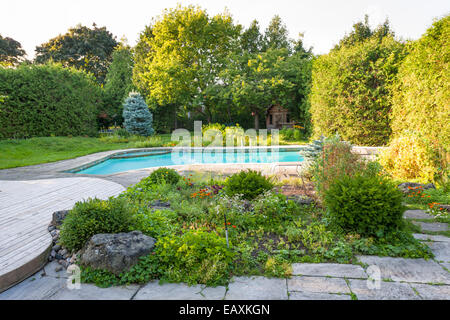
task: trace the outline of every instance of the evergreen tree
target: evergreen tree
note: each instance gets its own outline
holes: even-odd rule
[[[133,89],[132,79],[133,67],[133,59],[131,50],[129,46],[121,45],[112,53],[112,62],[106,76],[104,106],[104,112],[107,116],[108,122],[111,124],[115,123],[119,125],[123,122],[122,114],[123,112],[122,108],[124,100]]]
[[[152,126],[153,117],[147,105],[144,100],[140,94],[135,92],[131,92],[128,97],[125,101],[123,107],[124,128],[130,133],[145,136],[149,136],[153,134],[154,130]]]
[[[264,43],[263,50],[265,51],[269,49],[286,49],[291,50],[291,42],[288,36],[288,31],[285,24],[282,21],[280,16],[275,15],[272,19],[269,25],[265,31],[264,38]]]

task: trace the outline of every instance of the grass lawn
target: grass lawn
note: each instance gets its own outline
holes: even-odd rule
[[[45,163],[74,158],[98,152],[118,149],[156,147],[165,146],[173,146],[171,139],[171,134],[161,134],[147,138],[143,137],[133,136],[127,138],[114,135],[107,136],[99,138],[85,137],[41,137],[26,139],[14,139],[0,140],[0,169],[4,169]],[[295,144],[303,144],[307,141],[283,141],[280,136],[280,145]]]
[[[40,137],[38,138],[0,140],[0,169],[10,168],[51,162],[68,159],[103,151],[140,147],[145,147],[145,141],[138,141],[131,139],[114,140],[110,139],[83,137]],[[151,138],[152,146],[159,146],[168,145],[170,141],[170,135],[162,135]]]

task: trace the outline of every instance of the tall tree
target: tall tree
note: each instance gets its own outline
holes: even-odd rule
[[[70,28],[66,34],[58,36],[41,45],[36,47],[36,54],[35,63],[44,63],[50,60],[57,62],[61,62],[64,66],[71,66],[92,73],[99,83],[103,84],[105,79],[108,68],[112,60],[112,54],[118,43],[113,35],[105,27],[99,28],[94,24],[92,29],[78,24],[75,28]]]
[[[105,114],[110,123],[120,124],[123,122],[122,113],[122,107],[124,100],[133,89],[132,77],[133,69],[133,57],[131,49],[128,45],[121,43],[115,50],[112,55],[112,62],[107,72],[104,88],[104,110]]]
[[[258,53],[262,50],[264,43],[263,45],[264,38],[262,34],[260,33],[259,24],[257,20],[253,20],[250,25],[249,28],[242,32],[240,39],[241,47],[244,52],[253,53],[251,54]]]
[[[385,37],[389,36],[394,37],[395,35],[393,31],[390,27],[389,21],[387,18],[384,23],[379,25],[376,29],[372,29],[369,24],[369,16],[365,14],[364,21],[359,21],[353,25],[353,30],[349,34],[344,36],[334,48],[334,50],[337,50],[343,46],[353,46],[359,43],[361,43],[371,38],[375,38],[381,41]]]
[[[24,56],[26,55],[25,50],[22,49],[20,42],[8,37],[2,37],[0,34],[0,65],[7,66],[14,66],[21,62],[25,60]]]
[[[280,16],[275,15],[272,19],[269,25],[265,31],[264,38],[264,45],[263,47],[264,51],[270,49],[281,49],[285,48],[286,49],[291,50],[291,42],[288,36],[288,31],[285,25],[282,21]]]
[[[213,106],[207,96],[209,87],[218,83],[220,73],[225,67],[227,62],[226,58],[235,45],[240,28],[234,25],[231,16],[227,13],[221,14],[211,17],[201,8],[192,6],[184,7],[179,6],[177,8],[166,10],[162,16],[154,21],[141,36],[136,53],[136,67],[134,71],[134,80],[138,88],[143,88],[147,93],[147,99],[153,99],[160,105],[174,105],[181,106],[187,111],[195,111],[203,115],[207,121],[211,121],[212,111]]]

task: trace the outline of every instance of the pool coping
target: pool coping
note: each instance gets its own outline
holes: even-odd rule
[[[185,151],[198,152],[219,150],[228,152],[232,152],[240,150],[253,150],[276,149],[291,149],[298,151],[307,147],[309,145],[280,145],[278,146],[233,147],[161,147],[145,148],[121,150],[98,159],[72,168],[61,171],[58,172],[63,173],[68,173],[92,176],[107,176],[117,174],[124,172],[131,172],[146,169],[156,169],[162,167],[181,167],[195,165],[222,165],[225,163],[215,163],[183,164],[168,165],[164,166],[148,167],[123,171],[107,174],[93,174],[77,173],[79,172],[111,159],[122,159],[116,156],[139,152],[144,153],[150,151],[160,151],[166,153],[171,153],[175,151]],[[284,163],[286,165],[298,162],[276,162],[274,163],[230,163],[226,165],[252,165],[263,164],[270,165]],[[135,157],[142,157],[156,155],[156,154],[150,154],[152,155],[136,156]],[[304,161],[298,161],[299,164]],[[132,157],[125,157],[128,158],[134,158]],[[157,153],[162,154],[164,153]]]

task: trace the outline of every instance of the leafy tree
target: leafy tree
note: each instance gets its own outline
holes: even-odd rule
[[[391,30],[388,18],[384,23],[380,25],[374,30],[371,29],[369,23],[369,16],[365,14],[364,22],[361,21],[354,24],[353,29],[350,33],[340,40],[338,45],[335,46],[334,50],[337,50],[343,46],[352,46],[365,41],[371,38],[375,38],[381,41],[384,37],[389,36],[395,37],[395,33]]]
[[[434,144],[442,146],[446,151],[450,153],[450,128],[449,124],[450,114],[450,72],[449,68],[450,58],[450,15],[447,15],[433,24],[420,39],[409,44],[408,49],[410,53],[405,59],[399,70],[398,82],[394,88],[392,114],[392,127],[394,135],[399,137],[409,130],[420,134]]]
[[[7,66],[13,66],[25,60],[24,55],[25,57],[25,52],[22,48],[19,42],[11,38],[7,37],[2,37],[0,34],[0,65]]]
[[[285,48],[286,49],[291,50],[291,42],[288,37],[288,31],[285,25],[282,21],[280,16],[275,15],[272,19],[269,25],[265,31],[264,37],[264,41],[263,50],[265,51],[269,49],[281,49]]]
[[[403,44],[395,40],[390,31],[381,39],[376,32],[371,32],[372,36],[366,40],[350,41],[353,45],[347,44],[342,45],[314,60],[312,74],[312,86],[310,98],[312,120],[315,137],[323,134],[328,136],[338,132],[345,140],[364,145],[382,145],[388,142],[391,132],[389,115],[391,111],[391,87],[396,78],[398,67],[405,54]],[[366,34],[358,31],[354,34]]]
[[[193,111],[203,115],[207,120],[211,122],[213,106],[207,96],[209,87],[217,83],[220,73],[226,65],[229,52],[237,45],[235,40],[239,33],[239,28],[233,24],[231,16],[226,13],[211,17],[203,10],[198,7],[191,6],[166,10],[162,16],[152,22],[141,35],[136,52],[136,66],[133,77],[137,87],[147,95],[147,99],[156,101],[159,106],[174,106],[174,117],[181,108],[184,112]]]
[[[113,35],[105,27],[99,28],[94,24],[92,29],[84,26],[79,25],[74,28],[70,28],[66,34],[58,36],[41,45],[36,47],[36,54],[35,63],[44,63],[50,60],[62,63],[63,66],[71,66],[92,73],[100,84],[104,83],[105,78],[110,62],[111,64],[113,50],[118,44]]]
[[[130,133],[144,136],[148,136],[154,134],[154,130],[152,126],[153,117],[149,110],[149,108],[140,94],[135,92],[131,92],[128,97],[125,101],[123,107],[124,128]]]
[[[130,46],[124,45],[119,45],[112,54],[112,62],[108,70],[106,77],[104,88],[105,101],[104,102],[104,115],[106,121],[105,126],[112,123],[121,124],[123,121],[122,114],[123,110],[122,108],[124,100],[133,89],[132,77],[133,69],[133,57]]]
[[[229,81],[231,84],[231,94],[236,105],[242,112],[254,117],[254,128],[259,130],[260,118],[271,104],[278,103],[292,110],[298,120],[306,118],[307,94],[308,96],[310,73],[310,61],[299,55],[294,55],[290,56],[287,48],[281,49],[270,49],[266,52],[252,55],[247,53],[241,58],[244,63],[237,64],[228,70]]]

